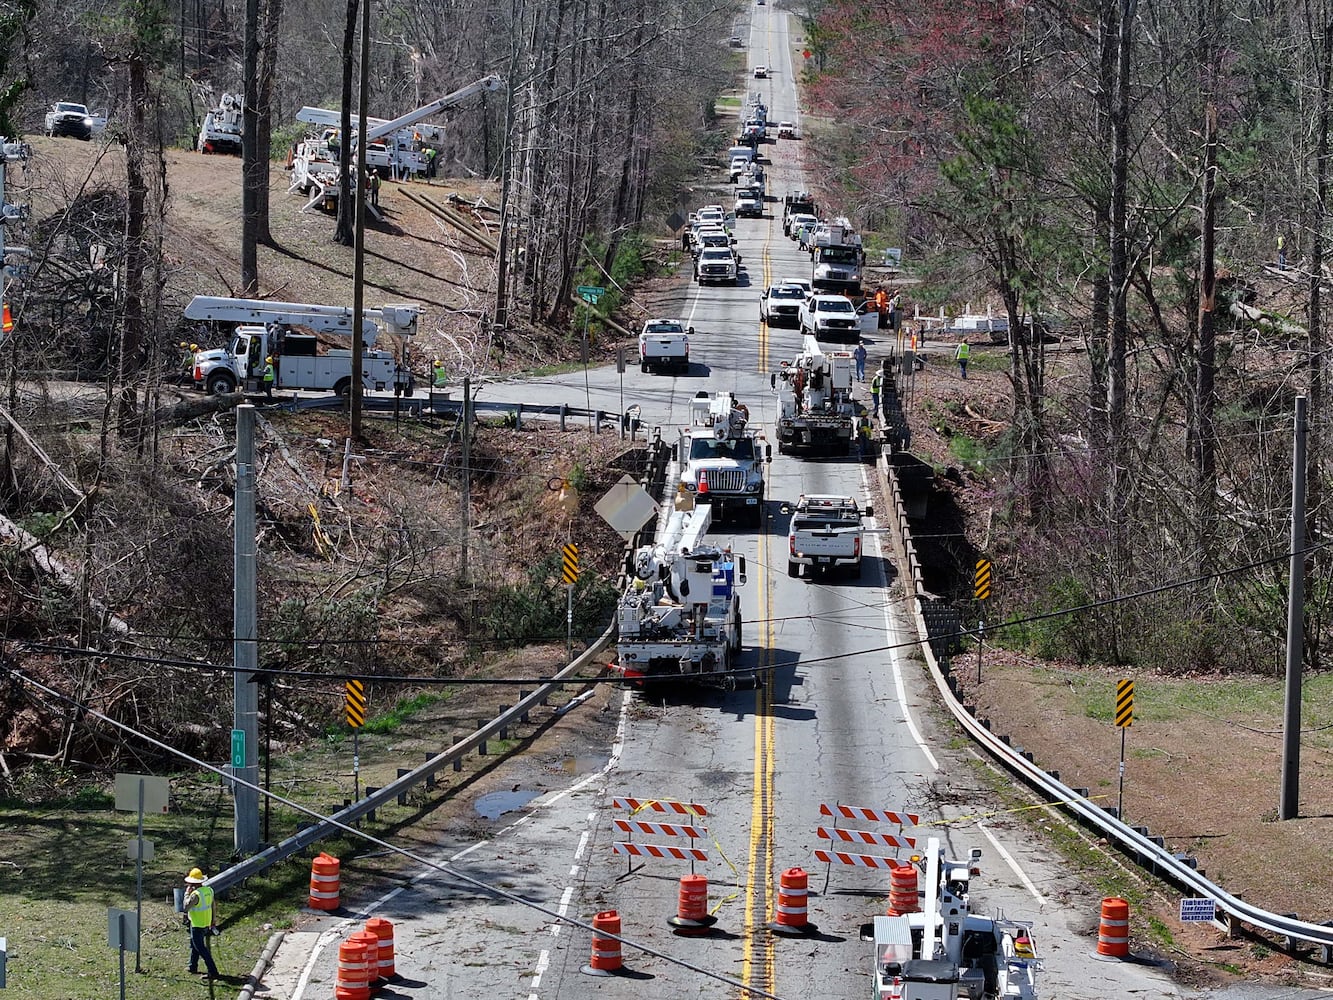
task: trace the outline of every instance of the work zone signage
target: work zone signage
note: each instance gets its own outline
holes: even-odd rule
[[[363,682],[353,679],[345,682],[345,717],[347,725],[354,729],[362,727],[365,721],[367,705],[367,701]]]

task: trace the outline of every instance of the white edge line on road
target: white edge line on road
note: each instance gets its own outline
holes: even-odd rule
[[[986,837],[1037,902],[1043,909],[1047,902],[1015,860],[983,823],[977,823],[977,827]]]
[[[550,955],[549,950],[543,950],[539,955],[530,988],[533,992],[529,993],[529,1000],[537,1000],[537,995],[535,991],[540,987],[541,980],[549,964],[549,959]]]
[[[939,770],[938,762],[920,733],[908,705],[897,642],[891,641],[888,650],[892,668],[895,688],[903,718],[912,737],[934,772]],[[887,598],[889,581],[885,580],[883,590],[886,598],[882,608],[886,636],[894,637],[898,635],[897,625],[892,619]],[[873,517],[868,520],[876,531],[870,535],[877,559],[883,566],[883,554],[877,520]],[[867,495],[872,495],[869,478],[863,465],[861,471],[863,487]]]
[[[324,949],[348,927],[375,912],[402,890],[399,886],[370,904],[356,915],[342,921],[319,935],[289,1000],[301,1000],[316,962]],[[532,809],[552,804],[569,795],[581,790],[594,781],[604,778],[618,763],[624,747],[625,731],[633,692],[626,691],[619,716],[616,734],[607,764],[600,770],[565,790],[533,800]],[[448,862],[458,861],[489,843],[492,838],[487,838],[459,851],[448,858]],[[579,859],[590,837],[590,831],[585,831],[581,837],[575,855],[575,860]],[[420,873],[411,880],[413,884],[436,872],[429,870]],[[497,835],[507,832],[529,818],[529,814],[502,830]],[[589,813],[589,823],[595,824],[598,813]],[[558,934],[559,922],[552,925],[552,934]],[[575,864],[570,873],[571,877],[578,872],[579,866]],[[574,889],[571,885],[565,891],[571,898]]]

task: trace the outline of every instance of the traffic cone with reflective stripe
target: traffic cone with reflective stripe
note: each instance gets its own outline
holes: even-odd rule
[[[774,920],[767,925],[771,932],[784,936],[801,936],[815,933],[816,927],[807,920],[807,897],[808,875],[802,868],[791,868],[781,872],[776,914]]]
[[[705,876],[692,874],[680,878],[677,915],[668,919],[668,923],[673,927],[673,932],[679,935],[696,935],[705,933],[717,922],[717,918],[707,912],[708,904],[708,881]]]

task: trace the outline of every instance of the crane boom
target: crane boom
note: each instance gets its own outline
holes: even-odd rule
[[[367,135],[368,141],[373,141],[400,129],[416,123],[439,110],[457,103],[478,92],[499,90],[503,85],[503,79],[495,74],[491,74],[406,114],[377,126],[368,129]]]
[[[237,323],[267,324],[271,322],[307,326],[320,332],[350,334],[352,329],[352,309],[347,307],[195,295],[182,314],[188,319]],[[415,336],[419,306],[406,303],[364,308],[361,326],[363,341],[372,346],[378,335],[381,321],[389,333],[405,337]]]

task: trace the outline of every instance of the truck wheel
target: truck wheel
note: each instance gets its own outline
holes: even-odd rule
[[[645,373],[649,371],[649,367],[647,361],[641,361],[639,366],[641,373]]]
[[[787,575],[792,578],[799,578],[800,568],[798,563],[789,560],[787,566]]]
[[[350,377],[345,377],[336,382],[333,388],[333,392],[340,397],[345,397],[349,395],[351,383]]]
[[[859,559],[849,567],[849,574],[852,579],[859,580],[862,578],[862,563]]]
[[[206,391],[211,395],[220,395],[234,393],[237,387],[235,379],[230,373],[224,371],[211,373],[206,382]]]

